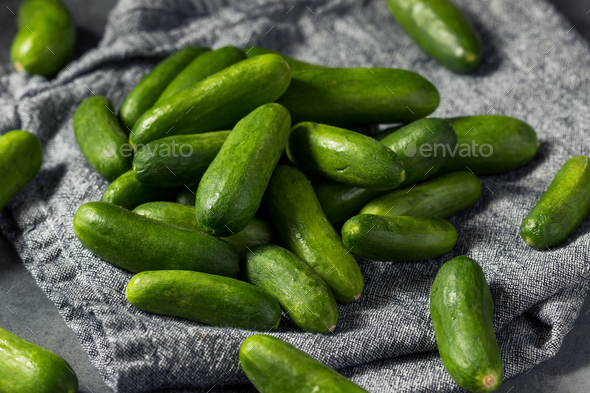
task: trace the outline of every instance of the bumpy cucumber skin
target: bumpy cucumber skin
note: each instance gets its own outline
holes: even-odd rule
[[[231,278],[190,271],[174,270],[176,271],[146,271],[133,276],[126,287],[126,297],[132,305],[145,311],[155,313],[180,317],[215,326],[231,327],[251,330],[268,331],[276,329],[280,321],[281,315],[280,305],[273,297],[262,290],[250,284]]]
[[[399,129],[398,131],[381,140],[381,143],[391,149],[400,157],[404,164],[406,178],[400,186],[404,186],[411,185],[424,180],[430,177],[436,173],[436,168],[440,167],[450,158],[444,150],[440,155],[440,149],[436,147],[442,145],[444,149],[454,147],[457,143],[457,136],[454,129],[448,120],[436,118],[424,118],[416,121]],[[432,147],[433,153],[426,152],[422,154],[421,149],[426,146]]]
[[[312,333],[327,333],[335,330],[339,315],[337,303],[332,293],[327,285],[312,268],[290,251],[284,248],[273,245],[263,245],[251,250],[253,252],[246,253],[242,261],[241,272],[244,280],[262,289],[278,300],[286,314],[300,329]]]
[[[575,156],[568,160],[559,171],[549,187],[523,221],[521,225],[521,236],[528,245],[538,250],[542,250],[562,244],[576,229],[590,212],[590,158],[585,156]]]
[[[204,231],[199,225],[196,219],[194,206],[188,206],[177,203],[169,202],[148,202],[135,208],[133,212],[149,218],[179,227],[201,231]],[[242,255],[251,250],[257,246],[270,243],[277,243],[279,239],[278,235],[271,224],[254,216],[244,229],[231,236],[221,238],[231,245]]]
[[[161,188],[152,186],[138,181],[135,177],[133,171],[129,171],[113,181],[105,190],[102,197],[102,202],[108,202],[122,207],[129,210],[132,210],[141,204],[154,201],[170,200],[176,195],[179,189],[178,187],[168,188]]]
[[[192,87],[205,78],[218,72],[246,58],[244,52],[237,48],[229,46],[220,48],[216,50],[205,53],[196,58],[176,75],[173,80],[169,83],[153,105],[158,105],[159,103],[175,94],[188,88]]]
[[[32,74],[37,74],[49,77],[53,76],[68,63],[75,44],[76,34],[75,22],[66,7],[58,0],[26,0],[19,6],[18,17],[18,24],[19,30],[15,37],[11,47],[11,58],[15,68],[19,72],[26,71]]]
[[[196,192],[198,184],[190,184],[181,189],[175,198],[175,202],[178,203],[189,206],[194,207],[195,204]]]
[[[260,205],[268,182],[285,146],[290,131],[291,121],[289,112],[280,104],[271,103],[262,105],[240,120],[203,176],[197,190],[195,204],[197,221],[204,230],[218,236],[228,236],[241,231],[254,216]]]
[[[239,255],[231,246],[222,240],[201,232],[177,227],[144,217],[115,205],[103,202],[90,202],[80,206],[74,216],[73,228],[76,236],[87,249],[115,266],[133,273],[151,270],[191,270],[232,277],[236,277],[239,266]]]
[[[388,0],[389,7],[394,17],[398,22],[418,44],[426,52],[445,67],[457,73],[468,73],[473,71],[480,65],[483,55],[483,51],[479,37],[464,14],[448,0]]]
[[[286,147],[286,153],[291,161],[304,169],[338,182],[355,186],[373,189],[393,189],[405,180],[404,164],[398,155],[390,149],[370,137],[351,131],[327,125],[309,122],[302,122],[292,128]]]
[[[74,133],[79,147],[86,159],[101,176],[110,181],[115,179],[130,170],[132,166],[133,150],[128,144],[127,136],[114,113],[114,109],[107,97],[96,95],[87,98],[77,107],[73,121]]]
[[[474,175],[465,171],[459,171],[442,176],[416,186],[395,190],[370,202],[360,210],[360,214],[369,214],[382,215],[394,217],[399,216],[434,217],[444,218],[460,212],[470,207],[478,201],[482,193],[481,181]]]
[[[199,180],[205,172],[221,148],[230,131],[218,131],[192,135],[178,135],[155,140],[139,148],[133,160],[133,165],[135,178],[141,182],[157,187],[168,187],[183,186]]]
[[[354,254],[368,259],[382,261],[413,261],[426,260],[440,256],[448,252],[455,246],[457,239],[457,233],[453,225],[440,218],[402,216],[395,217],[367,214],[361,214],[351,218],[342,226],[342,236],[344,244]]]
[[[231,128],[242,118],[261,105],[274,101],[283,94],[289,85],[291,77],[288,65],[279,55],[262,55],[241,61],[203,80],[193,87],[182,91],[148,110],[135,124],[130,139],[132,145],[144,144],[168,135],[193,134]]]
[[[433,85],[421,76],[410,71],[385,68],[325,68],[327,69],[308,70],[293,72],[290,86],[277,102],[285,106],[290,112],[294,123],[309,121],[334,125],[397,123],[408,123],[428,115],[436,109],[440,100],[439,93]]]
[[[446,370],[461,387],[475,393],[492,392],[500,387],[503,377],[503,365],[493,327],[493,303],[492,296],[481,267],[473,260],[465,256],[458,256],[445,263],[439,271],[432,286],[430,298],[430,310],[439,352]]]
[[[43,158],[43,151],[40,143],[36,136],[26,131],[19,130],[15,130],[7,133],[0,137],[0,185],[0,210],[3,209],[10,199],[20,191],[36,174],[41,166]]]
[[[242,368],[248,378],[260,393],[307,393],[311,392],[318,393],[369,393],[343,376],[304,352],[277,338],[266,335],[254,335],[247,338],[240,347],[239,357]]]
[[[136,122],[148,109],[152,107],[160,95],[172,80],[192,61],[200,55],[209,51],[209,48],[197,47],[189,47],[175,52],[170,55],[160,62],[134,87],[124,100],[119,109],[119,117],[122,123],[126,128],[127,134],[131,130]]]
[[[248,58],[266,54],[278,54],[286,60],[289,65],[291,72],[293,72],[310,69],[318,69],[331,68],[324,65],[319,65],[305,62],[268,49],[260,47],[251,47],[245,49]]]
[[[347,303],[357,300],[361,295],[364,284],[363,277],[356,261],[344,246],[340,237],[327,219],[307,178],[296,168],[279,164],[274,171],[264,196],[264,202],[285,245],[318,273],[331,289],[337,301]]]

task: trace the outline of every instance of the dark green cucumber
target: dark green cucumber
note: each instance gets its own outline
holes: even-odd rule
[[[408,123],[428,115],[436,109],[440,101],[439,93],[433,85],[421,76],[411,71],[385,68],[325,68],[327,69],[308,70],[293,72],[290,86],[278,101],[290,111],[294,122],[307,121],[336,125],[357,124]]]
[[[177,227],[144,217],[115,205],[103,202],[90,202],[83,205],[76,211],[73,224],[74,232],[84,247],[108,262],[120,268],[134,273],[151,270],[191,270],[233,277],[237,276],[239,265],[239,255],[231,246],[222,240],[201,232]]]
[[[309,122],[302,122],[292,128],[286,147],[286,152],[290,160],[303,169],[317,174],[338,182],[364,188],[388,190],[395,188],[405,180],[404,164],[396,153],[371,137],[337,127]]]
[[[208,48],[198,47],[189,47],[175,52],[168,56],[154,67],[152,71],[145,76],[131,91],[124,100],[119,109],[119,117],[124,126],[130,131],[136,122],[148,109],[152,107],[160,95],[174,78],[190,63],[198,56],[210,50]]]
[[[145,311],[155,313],[180,317],[215,326],[231,327],[250,330],[260,330],[269,331],[277,328],[281,317],[281,311],[279,303],[273,297],[262,290],[252,285],[235,279],[191,271],[172,270],[168,271],[146,271],[133,276],[126,287],[126,297],[132,305]]]
[[[418,44],[423,50],[440,63],[452,71],[459,73],[467,73],[476,69],[482,61],[483,51],[478,35],[464,14],[448,0],[388,0],[389,7],[394,17],[398,22]]]
[[[481,267],[473,260],[465,256],[458,256],[445,263],[437,274],[431,290],[430,301],[430,310],[439,352],[446,370],[461,387],[475,393],[493,392],[501,385],[503,377],[503,365],[493,327],[493,303],[492,296]]]
[[[439,172],[446,173],[467,169],[478,175],[489,175],[502,173],[522,166],[532,160],[536,153],[539,145],[535,131],[525,122],[511,117],[496,115],[482,115],[449,119],[457,134],[458,142],[457,148],[454,152],[453,158],[445,163]]]
[[[400,157],[404,164],[406,179],[400,186],[404,186],[411,185],[424,180],[430,177],[436,173],[436,169],[444,164],[451,157],[446,154],[446,149],[452,149],[457,143],[457,136],[454,129],[448,120],[435,118],[424,118],[411,123],[401,128],[396,132],[382,139],[381,143],[393,150]]]
[[[397,190],[375,199],[367,204],[360,210],[360,214],[374,214],[394,217],[399,216],[434,217],[444,218],[458,213],[470,207],[478,201],[482,193],[481,182],[475,175],[465,171],[461,171],[445,175],[415,186]]]
[[[129,144],[127,136],[121,127],[117,118],[114,113],[113,107],[107,97],[96,95],[87,98],[76,109],[73,120],[74,132],[78,145],[86,159],[97,172],[107,180],[111,181],[122,175],[132,168],[133,150]]]
[[[133,160],[135,178],[141,182],[157,187],[166,187],[183,186],[199,180],[203,175],[221,148],[230,131],[218,131],[192,135],[179,135],[162,138],[151,142],[139,148]]]
[[[138,181],[135,177],[133,171],[129,171],[119,177],[108,186],[102,196],[102,201],[117,205],[129,210],[132,210],[141,204],[154,201],[163,201],[172,199],[178,193],[179,187],[167,188],[161,188],[152,186]]]
[[[286,247],[298,256],[318,273],[331,289],[337,301],[342,302],[351,302],[360,298],[364,283],[362,275],[355,259],[348,251],[324,214],[311,185],[303,173],[294,167],[279,165],[274,171],[264,196],[265,204],[280,235]]]
[[[260,47],[251,47],[245,49],[246,55],[250,58],[256,56],[267,54],[278,54],[286,60],[289,65],[291,72],[293,72],[310,69],[318,69],[329,68],[328,66],[309,63],[302,61],[268,49]]]
[[[239,356],[241,366],[248,378],[260,393],[310,393],[369,393],[343,376],[304,352],[277,338],[266,335],[254,335],[247,338],[240,347]]]
[[[367,214],[361,214],[351,218],[342,226],[342,236],[344,244],[353,253],[364,258],[381,261],[413,261],[426,260],[440,256],[448,252],[455,246],[457,239],[457,233],[453,225],[441,218],[400,216],[395,217]]]
[[[7,133],[0,137],[0,185],[0,210],[34,177],[40,168],[43,160],[43,151],[40,143],[36,136],[26,131],[15,130]]]
[[[69,12],[60,0],[24,0],[19,7],[17,23],[19,30],[15,37],[11,47],[11,58],[15,68],[19,72],[26,71],[32,74],[38,74],[48,77],[53,76],[67,64],[72,54],[76,38],[76,32],[75,23]]]
[[[22,338],[0,327],[0,392],[13,393],[27,392],[44,393],[76,393],[78,388],[78,380],[70,365],[61,357],[46,349]]]
[[[196,219],[194,206],[188,206],[177,203],[169,202],[148,202],[135,208],[133,212],[149,218],[179,227],[203,231]],[[226,242],[230,244],[241,254],[248,252],[256,246],[265,244],[278,242],[278,235],[271,224],[254,216],[244,229],[233,235],[223,238]]]
[[[313,333],[330,333],[336,328],[339,313],[335,298],[327,285],[312,268],[287,249],[273,245],[262,245],[245,254],[241,268],[241,274],[244,280],[265,291],[277,299],[288,317],[302,330]]]
[[[558,172],[547,190],[541,197],[535,206],[524,219],[521,225],[521,236],[527,244],[536,249],[541,250],[562,244],[576,229],[590,212],[590,158],[585,156],[575,156],[567,161]]]
[[[202,80],[246,58],[244,52],[237,48],[229,46],[220,48],[216,50],[205,53],[199,56],[184,68],[167,86],[155,102],[156,106],[164,100],[175,94],[188,88],[192,87]]]
[[[203,176],[197,189],[195,206],[197,221],[204,230],[219,236],[227,236],[241,231],[254,216],[259,207],[268,182],[285,146],[290,131],[291,119],[288,111],[279,104],[269,103],[259,107],[239,121],[226,140],[221,149]]]
[[[201,133],[231,128],[241,119],[260,105],[274,101],[283,94],[290,82],[290,73],[288,65],[279,55],[263,55],[241,61],[203,80],[196,85],[170,97],[146,112],[137,122],[130,137],[130,142],[134,146],[172,135]]]
[[[195,203],[196,196],[196,192],[198,184],[189,184],[180,190],[175,199],[175,202],[193,207],[194,207]]]

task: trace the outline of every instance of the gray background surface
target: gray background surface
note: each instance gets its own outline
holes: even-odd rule
[[[54,306],[37,286],[22,264],[12,247],[4,238],[0,237],[0,296],[2,303],[0,310],[0,321],[3,327],[27,339],[51,349],[59,348],[60,352],[72,366],[79,378],[81,391],[94,393],[111,391],[103,382],[79,344],[76,336],[64,323]],[[558,356],[534,368],[525,374],[505,381],[499,392],[523,393],[534,392],[550,392],[563,393],[588,391],[590,383],[590,344],[587,338],[590,331],[590,300],[587,300],[580,316],[574,327],[565,340]],[[78,26],[78,42],[74,57],[77,57],[97,44],[102,34],[108,12],[115,5],[116,0],[63,0],[73,14]],[[0,11],[0,24],[4,33],[0,37],[0,73],[10,69],[9,47],[16,31],[15,16],[11,13],[16,11],[21,0],[5,0]],[[590,42],[590,0],[552,0],[555,5],[572,23],[579,32]]]

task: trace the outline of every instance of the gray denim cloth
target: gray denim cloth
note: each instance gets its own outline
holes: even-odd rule
[[[587,126],[590,122],[588,74],[590,59],[589,47],[549,4],[541,0],[457,0],[483,37],[486,61],[474,75],[456,75],[442,67],[420,50],[391,17],[384,0],[273,1],[157,0],[145,1],[121,0],[111,13],[102,43],[48,82],[43,77],[12,74],[0,78],[0,133],[22,128],[38,135],[45,149],[45,160],[37,177],[14,198],[0,214],[0,229],[14,244],[25,265],[75,333],[107,384],[117,392],[144,392],[157,389],[191,389],[195,391],[251,391],[251,387],[221,387],[247,383],[237,357],[241,342],[254,332],[208,326],[178,318],[150,314],[134,308],[125,299],[125,286],[132,275],[110,265],[83,248],[72,231],[73,214],[82,203],[99,200],[107,184],[86,162],[75,141],[71,119],[78,103],[93,94],[107,95],[118,108],[127,93],[162,57],[188,45],[225,46],[265,46],[308,61],[343,67],[395,67],[417,71],[435,84],[441,93],[441,105],[433,115],[442,117],[491,113],[518,117],[536,129],[541,143],[537,157],[525,167],[500,176],[483,177],[483,196],[475,206],[449,219],[458,229],[459,241],[451,253],[434,260],[406,263],[390,263],[359,260],[366,284],[361,300],[340,307],[340,321],[333,335],[303,334],[284,316],[276,335],[338,370],[371,392],[462,392],[445,371],[438,355],[429,310],[429,291],[439,266],[450,258],[464,254],[481,263],[496,302],[494,323],[508,379],[555,355],[578,314],[587,289],[590,272],[590,223],[587,219],[562,247],[540,252],[529,248],[519,236],[520,222],[537,201],[563,163],[573,155],[589,154]]]

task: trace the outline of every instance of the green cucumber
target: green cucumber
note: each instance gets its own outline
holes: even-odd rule
[[[43,151],[40,143],[36,136],[26,131],[19,130],[15,130],[7,133],[0,137],[0,185],[0,210],[36,175],[42,164],[43,158]]]
[[[318,273],[331,289],[337,301],[347,303],[358,299],[361,295],[364,283],[361,272],[354,258],[345,247],[340,237],[327,219],[307,178],[296,168],[279,164],[274,171],[264,196],[264,202],[285,245]]]
[[[44,393],[76,393],[78,388],[78,380],[70,365],[61,357],[46,349],[22,338],[0,327],[0,392],[13,393],[27,392]]]
[[[199,180],[205,172],[221,148],[231,131],[218,131],[192,135],[179,135],[167,137],[153,141],[139,148],[133,160],[135,178],[141,182],[157,187],[166,187],[183,186]]]
[[[520,230],[521,236],[527,244],[536,249],[541,250],[562,244],[576,229],[590,212],[590,158],[585,156],[575,156],[568,160],[559,171],[551,183],[549,187],[523,221]]]
[[[188,206],[177,203],[169,202],[148,202],[135,208],[133,212],[149,218],[179,227],[203,231],[196,219],[194,206]],[[255,217],[245,226],[247,227],[233,235],[223,238],[228,243],[231,245],[241,254],[248,252],[253,248],[259,245],[278,242],[278,235],[270,223]]]
[[[192,61],[200,55],[209,51],[209,48],[197,47],[189,47],[175,52],[168,56],[154,67],[131,91],[124,100],[119,109],[119,117],[122,123],[129,131],[133,129],[135,123],[148,109],[152,107],[160,95],[172,80]]]
[[[263,55],[241,61],[203,80],[193,87],[182,91],[148,110],[135,124],[130,139],[131,145],[145,144],[168,135],[193,134],[232,128],[237,122],[260,105],[274,101],[283,94],[290,82],[290,70],[284,59],[277,55]]]
[[[241,231],[254,216],[259,207],[268,182],[285,146],[290,131],[291,119],[288,111],[279,104],[269,103],[259,107],[239,121],[226,140],[221,149],[203,176],[197,189],[195,206],[197,221],[204,230],[218,236],[227,236]]]
[[[262,290],[250,284],[231,278],[190,271],[172,270],[170,271],[146,271],[133,276],[126,287],[126,297],[133,306],[148,312],[180,317],[215,326],[231,327],[250,330],[261,330],[268,331],[278,328],[281,316],[280,304],[273,297]]]
[[[182,91],[192,87],[202,80],[246,58],[244,52],[237,48],[229,46],[202,54],[195,59],[177,74],[160,95],[154,104],[156,106],[169,97]]]
[[[172,188],[161,188],[152,186],[138,181],[135,177],[133,171],[129,171],[119,177],[108,186],[105,190],[102,197],[102,201],[117,205],[129,210],[132,210],[141,204],[154,201],[160,201],[173,199],[179,189],[178,187]]]
[[[335,181],[342,183],[365,188],[386,190],[395,188],[405,180],[404,165],[396,153],[371,137],[337,127],[309,122],[303,122],[294,126],[290,133],[286,148],[286,152],[290,160],[304,170],[310,171]]]
[[[400,216],[433,217],[444,218],[458,213],[470,207],[478,201],[482,191],[481,182],[475,175],[465,171],[461,171],[445,175],[415,186],[396,190],[371,201],[360,210],[360,214],[371,214],[395,217]]]
[[[453,379],[463,388],[476,393],[492,392],[500,387],[503,377],[503,365],[493,327],[493,299],[482,269],[475,261],[465,256],[458,256],[445,263],[436,275],[430,294],[430,310],[438,348],[444,367]]]
[[[244,50],[249,58],[261,55],[268,54],[277,54],[284,58],[287,62],[290,68],[291,72],[293,72],[310,69],[318,69],[329,68],[328,66],[309,63],[293,58],[266,48],[258,47],[251,47]]]
[[[239,255],[231,246],[222,240],[201,232],[177,227],[144,217],[120,207],[106,202],[89,202],[77,208],[73,224],[75,234],[84,247],[108,262],[120,268],[134,273],[150,270],[191,270],[232,277],[236,277],[239,266]]]
[[[239,356],[241,366],[248,378],[260,393],[281,393],[285,392],[294,393],[369,393],[343,376],[309,355],[280,339],[266,335],[254,335],[247,338],[240,347]]]
[[[312,268],[287,249],[273,245],[262,245],[245,254],[241,268],[241,273],[244,280],[267,292],[278,300],[286,314],[296,326],[307,332],[314,333],[328,333],[335,330],[338,319],[338,308],[335,298],[327,285]]]
[[[198,184],[189,184],[180,190],[175,199],[175,202],[178,203],[189,206],[194,207],[195,203],[196,196],[196,192]]]
[[[325,68],[327,69],[308,70],[293,72],[290,86],[277,102],[285,106],[290,112],[294,123],[309,121],[334,125],[359,124],[408,123],[428,115],[436,109],[440,100],[439,93],[433,85],[421,76],[411,71],[385,68]]]
[[[480,65],[483,55],[483,49],[478,35],[465,15],[448,0],[387,0],[391,12],[397,21],[417,43],[422,49],[441,64],[451,70],[458,73],[467,73],[473,71]]]
[[[19,7],[17,23],[19,29],[13,41],[10,52],[13,65],[18,72],[25,71],[32,74],[38,74],[47,77],[53,76],[67,64],[72,54],[76,38],[76,30],[75,23],[69,12],[60,0],[24,0]]]
[[[426,260],[440,256],[448,252],[455,246],[457,239],[457,233],[453,225],[441,218],[400,216],[393,217],[369,214],[361,214],[351,218],[342,226],[342,239],[347,248],[353,253],[364,258],[381,261],[413,261]]]
[[[86,98],[78,107],[75,112],[73,122],[75,136],[79,147],[86,159],[101,176],[110,181],[115,179],[130,170],[132,166],[133,150],[129,144],[127,136],[121,127],[117,118],[114,113],[113,107],[107,97],[97,95]]]

